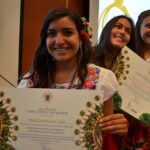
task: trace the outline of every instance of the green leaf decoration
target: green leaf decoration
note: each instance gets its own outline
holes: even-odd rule
[[[150,113],[144,113],[139,117],[139,121],[140,120],[146,124],[148,126],[150,126]]]
[[[115,92],[113,96],[114,106],[116,108],[121,108],[122,104],[122,100],[121,96],[118,91],[116,92]]]

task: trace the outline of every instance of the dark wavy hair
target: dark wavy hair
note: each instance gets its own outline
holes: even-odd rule
[[[80,37],[82,41],[82,47],[81,45],[82,52],[80,49],[79,51],[77,55],[79,55],[76,57],[79,57],[78,68],[78,75],[81,82],[81,84],[79,88],[81,88],[83,84],[87,74],[87,67],[88,61],[92,51],[92,47],[90,42],[85,39],[80,33],[80,31],[84,29],[84,26],[80,16],[78,14],[67,8],[61,8],[63,7],[59,8],[56,8],[51,10],[46,17],[44,21],[40,35],[41,38],[40,43],[35,53],[33,62],[33,66],[31,70],[30,71],[31,75],[27,78],[31,78],[34,84],[34,87],[39,88],[44,88],[51,87],[49,80],[52,80],[55,70],[55,62],[54,62],[52,57],[49,53],[46,46],[47,31],[48,27],[51,22],[59,19],[63,17],[69,17],[75,24]]]
[[[141,24],[142,24],[144,19],[149,16],[150,16],[150,10],[146,10],[142,12],[141,12],[138,17],[135,27],[135,32],[136,46],[136,53],[142,57],[143,59],[144,55],[142,49],[143,51],[143,44],[144,44],[142,39],[141,36],[140,31],[141,33]]]
[[[119,19],[124,18],[128,20],[130,22],[131,26],[131,31],[130,40],[128,44],[126,45],[130,48],[134,50],[135,48],[135,37],[134,24],[133,20],[129,17],[125,15],[119,15],[115,17],[108,21],[109,22],[105,25],[103,29],[99,40],[95,47],[96,52],[95,61],[96,64],[101,66],[105,67],[104,62],[104,53],[106,50],[111,53],[112,49],[112,45],[110,39],[111,31],[114,26]]]

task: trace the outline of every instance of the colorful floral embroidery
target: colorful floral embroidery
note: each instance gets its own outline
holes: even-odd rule
[[[83,86],[83,89],[95,89],[98,82],[100,70],[99,68],[91,67],[88,68],[88,73],[87,77]],[[76,78],[76,79],[72,87],[72,88],[77,89],[78,89],[80,83],[79,78]],[[65,84],[63,85],[56,85],[56,88],[59,89],[66,89],[68,85],[69,84]]]
[[[84,86],[83,88],[88,89],[95,89],[96,87],[97,81],[98,83],[100,69],[98,68],[89,67],[88,70],[88,75],[85,81]]]

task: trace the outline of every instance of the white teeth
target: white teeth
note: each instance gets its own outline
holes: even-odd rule
[[[117,36],[115,37],[121,40],[124,41],[124,39],[122,37]]]
[[[65,48],[55,48],[56,51],[67,51],[67,49]]]

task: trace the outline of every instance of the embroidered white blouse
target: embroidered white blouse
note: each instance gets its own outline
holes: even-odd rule
[[[103,97],[104,101],[108,100],[117,90],[118,83],[115,76],[113,72],[107,69],[97,66],[93,64],[89,64],[88,67],[88,75],[86,79],[82,89],[94,89],[99,90],[103,92]],[[31,79],[30,78],[28,79],[22,79],[18,86],[18,88],[26,88],[33,87],[34,89],[34,85]],[[66,83],[62,84],[56,84],[56,88],[64,88],[64,89],[69,86],[67,85],[70,83]],[[79,83],[79,79],[77,77],[74,82],[74,86],[72,88],[75,90]],[[28,72],[25,76],[26,77],[30,75]]]

